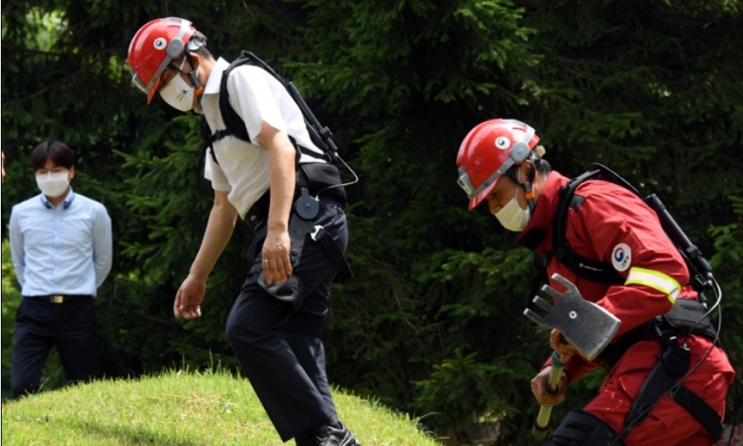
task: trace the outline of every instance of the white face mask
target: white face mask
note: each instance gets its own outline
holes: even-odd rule
[[[186,82],[179,73],[159,91],[161,98],[172,107],[180,111],[188,111],[193,109],[195,87]],[[185,62],[185,57],[179,68],[182,69]],[[198,69],[195,74],[198,76]]]
[[[61,172],[48,172],[44,174],[36,175],[36,181],[39,188],[47,197],[52,198],[58,197],[65,193],[70,183],[69,171],[65,171]]]
[[[508,230],[516,232],[522,232],[528,224],[530,217],[530,211],[527,205],[527,209],[522,209],[518,203],[516,196],[514,196],[511,200],[496,213],[494,215],[504,227]]]

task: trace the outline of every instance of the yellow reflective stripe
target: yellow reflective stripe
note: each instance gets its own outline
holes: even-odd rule
[[[673,305],[675,301],[679,294],[681,288],[678,282],[668,275],[652,270],[636,267],[632,267],[628,275],[625,285],[637,284],[647,286],[668,295],[667,296]]]

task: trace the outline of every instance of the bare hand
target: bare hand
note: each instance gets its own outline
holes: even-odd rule
[[[182,317],[188,320],[197,318],[201,316],[200,304],[205,294],[206,280],[189,275],[182,283],[177,293],[173,308],[175,318]]]
[[[544,405],[555,405],[564,402],[567,385],[567,375],[563,372],[558,386],[555,393],[550,393],[548,390],[549,375],[552,367],[548,366],[531,380],[531,389],[539,404]]]
[[[566,341],[559,329],[552,329],[550,336],[550,345],[552,349],[558,352],[558,354],[563,355],[571,356],[577,352],[575,348],[570,344]]]
[[[269,230],[262,249],[263,271],[268,284],[285,282],[289,276],[293,271],[289,255],[291,247],[291,243],[288,231],[273,231]]]

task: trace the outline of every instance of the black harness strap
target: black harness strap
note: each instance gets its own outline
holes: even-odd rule
[[[633,426],[643,421],[651,411],[655,403],[668,391],[671,398],[687,411],[705,428],[716,443],[722,435],[723,427],[720,415],[701,398],[678,381],[690,368],[690,353],[687,347],[679,345],[674,328],[659,317],[652,325],[654,334],[663,342],[663,348],[659,354],[658,361],[646,379],[633,403],[625,421],[625,426]],[[631,431],[631,427],[625,431],[626,436]]]
[[[214,134],[216,135],[222,132],[226,133],[249,143],[251,139],[244,122],[230,104],[229,99],[229,91],[227,87],[227,83],[229,76],[234,69],[242,65],[251,64],[251,59],[240,57],[229,65],[224,71],[220,82],[219,103],[219,108],[222,119],[225,124],[226,129],[218,131]],[[220,139],[227,135],[223,135],[214,140]]]
[[[227,81],[230,73],[239,66],[250,63],[250,61],[241,57],[229,65],[222,74],[218,103],[221,116],[226,128],[212,133],[205,116],[202,116],[201,129],[202,136],[205,141],[212,158],[217,165],[219,164],[214,152],[213,143],[229,135],[250,143],[251,140],[244,122],[229,103],[229,92],[227,88]]]
[[[213,143],[229,135],[252,144],[251,138],[243,120],[230,104],[227,83],[229,76],[235,68],[245,65],[251,65],[261,68],[273,76],[286,88],[286,85],[281,77],[268,65],[252,53],[244,50],[239,57],[224,70],[220,83],[219,102],[219,110],[226,128],[212,132],[207,122],[206,117],[202,117],[201,130],[203,137],[215,163],[219,164],[214,153]],[[297,164],[302,153],[332,163],[332,157],[328,153],[328,145],[305,117],[305,124],[313,143],[323,151],[323,156],[296,143],[295,139],[290,136],[290,140],[297,150]]]
[[[724,428],[718,413],[713,409],[702,399],[683,385],[679,385],[675,390],[671,391],[670,396],[673,400],[686,409],[708,431],[713,439],[714,443],[718,442],[723,432]]]
[[[600,358],[601,365],[608,370],[612,369],[630,347],[643,340],[651,339],[650,334],[656,332],[656,324],[662,332],[678,334],[695,334],[714,341],[717,334],[709,318],[705,316],[707,311],[701,302],[691,299],[678,298],[672,309],[663,316],[651,320],[646,323],[635,328],[622,335],[618,342],[610,345],[601,353]]]
[[[559,192],[560,196],[555,217],[553,221],[552,236],[552,250],[547,254],[546,265],[553,256],[577,275],[593,281],[605,283],[621,283],[623,279],[610,263],[604,262],[582,256],[572,251],[565,236],[568,210],[573,203],[576,188],[585,181],[598,178],[602,170],[594,170],[585,173],[571,180],[563,186]]]
[[[314,231],[310,234],[312,239],[321,244],[332,260],[336,271],[338,282],[342,283],[349,279],[353,276],[350,266],[345,257],[341,249],[329,233],[321,226],[315,226]]]
[[[212,133],[205,116],[202,116],[200,127],[202,137],[206,144],[206,148],[215,164],[220,165],[216,157],[214,152],[213,143],[218,140],[221,139],[230,133],[225,130],[219,131],[213,134]],[[199,170],[203,167],[200,161],[199,166]]]
[[[599,359],[602,366],[609,372],[627,351],[630,347],[643,340],[649,339],[649,337],[654,321],[650,321],[638,326],[623,334],[617,342],[608,346],[600,355]]]
[[[621,283],[623,280],[610,263],[600,261],[582,256],[572,251],[565,236],[568,209],[572,207],[577,210],[585,198],[575,195],[575,189],[586,180],[598,178],[601,174],[601,170],[597,169],[585,173],[571,180],[562,187],[559,192],[559,200],[557,205],[552,227],[552,248],[545,255],[534,254],[534,267],[536,271],[535,278],[529,295],[530,299],[527,303],[528,309],[534,309],[531,297],[535,295],[548,280],[547,267],[551,260],[555,258],[580,277],[586,278],[593,281],[605,283]],[[520,243],[533,251],[545,235],[544,231],[537,231],[533,228],[530,232],[524,235]]]
[[[535,252],[534,254],[533,265],[536,272],[534,277],[529,295],[530,299],[527,303],[527,308],[533,311],[535,309],[534,296],[537,296],[543,285],[548,283],[547,265],[551,259],[547,256],[543,256],[539,255]]]
[[[644,201],[640,193],[628,182],[605,166],[595,163],[593,165],[594,170],[588,171],[566,183],[560,190],[560,195],[555,216],[553,220],[552,249],[547,255],[545,266],[553,256],[577,275],[593,281],[605,283],[623,283],[623,279],[610,263],[600,261],[582,256],[572,251],[565,237],[566,229],[565,229],[568,210],[571,206],[576,209],[582,204],[583,197],[576,196],[575,192],[579,185],[588,180],[597,179],[617,184],[630,191]]]

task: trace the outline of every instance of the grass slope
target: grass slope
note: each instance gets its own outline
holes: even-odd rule
[[[138,380],[102,381],[41,394],[2,405],[2,445],[65,445],[88,446],[127,445],[174,446],[235,445],[266,446],[282,444],[248,381],[221,372],[200,374],[192,373],[169,372],[159,376]],[[356,434],[363,446],[437,446],[436,442],[418,431],[413,420],[374,403],[336,391],[334,397],[341,420]]]

